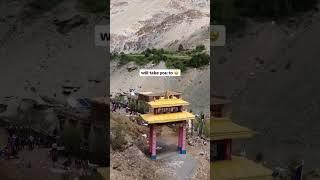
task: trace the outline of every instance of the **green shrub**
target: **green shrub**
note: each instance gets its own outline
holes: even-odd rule
[[[208,54],[202,53],[200,54],[196,54],[192,56],[189,62],[189,66],[191,67],[198,68],[202,66],[208,65],[210,61],[210,58]]]
[[[205,50],[205,46],[203,45],[197,45],[195,49],[197,52],[201,52]]]
[[[116,52],[112,52],[114,53],[111,53],[111,60],[114,60],[118,58],[119,56],[120,55]]]
[[[182,44],[179,44],[178,50],[179,52],[184,51],[184,48]]]
[[[155,64],[159,64],[162,61],[164,61],[167,67],[170,68],[174,68],[181,69],[182,73],[186,71],[188,67],[194,67],[192,68],[208,65],[210,61],[210,56],[202,51],[206,50],[204,45],[198,45],[195,49],[191,50],[187,50],[179,53],[166,51],[163,49],[157,49],[153,48],[151,49],[147,48],[146,50],[139,54],[126,54],[122,52],[116,55],[119,60],[118,66],[122,66],[130,62],[133,62],[138,65],[141,66],[145,65],[151,62]]]
[[[158,64],[162,61],[160,60],[163,60],[163,57],[159,55],[154,55],[153,58],[153,62],[154,64]]]
[[[170,68],[180,69],[182,71],[180,72],[185,72],[187,69],[187,63],[184,62],[179,59],[172,58],[168,58],[165,62],[167,67]]]
[[[204,136],[208,138],[210,137],[210,120],[205,119],[203,124],[202,125],[202,136]],[[200,118],[196,118],[194,121],[194,129],[198,131],[199,130],[201,129],[201,120]]]
[[[148,52],[144,52],[144,56],[147,58],[151,56],[151,53],[147,51]]]
[[[208,138],[210,137],[210,121],[209,120],[205,120],[205,121],[203,129],[203,135]]]
[[[163,48],[162,47],[159,51],[159,52],[161,55],[165,54],[165,52]]]
[[[113,129],[112,128],[114,134],[113,138],[111,140],[111,145],[113,149],[114,150],[123,151],[127,142],[125,138],[125,134],[123,132],[123,127],[120,125],[115,126]]]
[[[128,103],[130,104],[128,105],[131,110],[136,110],[136,100],[132,100]]]
[[[136,110],[138,112],[143,114],[148,112],[149,110],[149,106],[145,103],[147,102],[141,101],[139,99],[138,104]]]
[[[148,48],[141,53],[143,54],[150,54],[148,55],[152,54],[151,50]]]

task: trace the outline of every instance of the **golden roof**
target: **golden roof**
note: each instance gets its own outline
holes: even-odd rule
[[[226,118],[213,118],[210,123],[211,130],[210,131],[210,139],[213,140],[233,139],[242,138],[250,138],[253,136],[254,132],[251,130],[245,127],[243,127],[232,122],[230,119]]]
[[[165,123],[172,122],[184,121],[192,119],[196,118],[195,117],[193,114],[186,111],[182,111],[184,112],[169,113],[165,114],[155,114],[151,113],[140,115],[144,121],[145,120],[148,124]]]
[[[242,157],[232,157],[232,160],[220,161],[218,161],[211,163],[211,170],[212,168],[211,175],[212,179],[221,180],[272,180],[272,170],[269,169],[260,164],[255,163],[255,162]]]
[[[180,106],[185,106],[190,104],[188,102],[181,99],[179,99],[174,97],[172,98],[168,98],[170,99],[163,98],[148,102],[149,105],[153,108],[167,107]]]

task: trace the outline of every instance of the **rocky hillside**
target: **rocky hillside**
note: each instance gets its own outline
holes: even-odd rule
[[[210,2],[207,0],[154,0],[150,1],[136,0],[129,1],[119,0],[112,0],[110,16],[111,20],[110,24],[111,38],[111,52],[140,52],[148,48],[161,48],[176,51],[181,43],[185,49],[191,49],[201,44],[205,45],[208,53],[209,49]],[[209,115],[210,69],[208,66],[202,68],[191,68],[183,73],[181,77],[174,78],[154,77],[139,77],[139,68],[167,68],[163,62],[158,65],[149,64],[143,67],[139,67],[132,63],[119,68],[114,60],[110,67],[111,95],[122,91],[125,92],[132,88],[141,91],[148,91],[161,92],[169,89],[171,90],[183,92],[185,99],[191,102],[191,109],[195,112],[203,111]]]
[[[180,43],[187,48],[195,47],[196,45],[203,44],[209,47],[209,13],[210,1],[206,0],[154,0],[150,1],[138,0],[129,1],[121,0],[111,0],[111,10],[110,14],[111,20],[110,24],[111,36],[111,51],[122,51],[126,52],[139,51],[153,47],[158,48],[177,49]]]
[[[54,1],[60,3],[54,4],[47,4],[43,3],[48,1],[26,0],[17,0],[13,1],[3,0],[0,3],[0,79],[1,86],[0,93],[0,104],[9,105],[8,110],[12,106],[16,106],[20,98],[30,98],[35,99],[41,103],[41,96],[52,98],[63,101],[70,96],[85,96],[92,97],[105,96],[107,60],[106,49],[95,46],[93,37],[94,33],[94,26],[97,24],[107,24],[107,19],[100,14],[89,13],[80,8],[81,5],[79,0],[61,1]]]
[[[183,92],[183,98],[190,102],[190,107],[188,107],[198,114],[201,110],[202,111],[209,115],[210,95],[210,70],[209,66],[201,68],[194,68],[188,70],[179,77],[139,77],[139,67],[132,63],[130,63],[120,68],[118,66],[116,61],[112,61],[110,65],[110,93],[114,95],[115,94],[121,92],[127,92],[131,89],[135,89],[139,91],[143,91],[162,92],[166,90],[171,90],[181,92]],[[149,64],[143,68],[148,68],[165,69],[166,67],[162,61],[160,64],[155,66],[151,64]]]
[[[320,54],[319,48],[320,40],[318,33],[320,29],[320,13],[310,12],[279,22],[272,21],[260,23],[254,22],[250,23],[240,37],[231,40],[226,47],[214,48],[214,90],[216,94],[229,96],[233,101],[233,118],[236,122],[258,131],[256,138],[247,143],[246,149],[251,157],[255,158],[256,153],[262,152],[267,162],[276,166],[284,166],[294,158],[304,159],[307,168],[318,168],[320,159],[319,152],[320,147],[319,140],[319,105],[320,101],[318,80],[320,76],[319,72],[320,64],[318,58]]]

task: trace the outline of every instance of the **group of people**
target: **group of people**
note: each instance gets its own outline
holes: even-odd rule
[[[116,103],[113,99],[111,106],[111,111],[113,112],[117,112],[117,110],[119,110],[124,109],[127,114],[134,115],[138,115],[138,112],[134,110],[129,107],[128,103],[124,104],[117,102]]]
[[[111,108],[112,112],[116,112],[116,111],[121,109],[122,107],[123,106],[119,103],[117,101],[116,103],[113,99]]]
[[[17,158],[18,156],[18,152],[28,147],[29,150],[33,150],[36,144],[37,145],[39,146],[41,142],[41,138],[39,137],[36,138],[32,136],[33,135],[27,136],[17,135],[13,133],[8,136],[7,143],[1,150],[0,148],[0,155],[1,157],[5,157],[5,159]]]
[[[89,169],[89,161],[87,160],[75,160],[75,168],[78,169]]]
[[[80,171],[82,175],[85,175],[90,173],[89,160],[78,159],[72,160],[73,159],[69,156],[67,156],[67,159],[61,164],[65,170],[72,170],[70,169],[77,170],[79,173]],[[59,152],[55,143],[54,143],[50,151],[50,154],[52,159],[53,165],[51,166],[56,167],[57,167],[56,164],[59,158]]]
[[[78,172],[80,176],[90,175],[92,172],[92,168],[90,166],[89,160],[86,160],[81,159],[77,160],[74,160],[74,166],[77,172]]]

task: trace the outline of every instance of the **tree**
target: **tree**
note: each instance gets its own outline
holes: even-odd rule
[[[151,52],[152,54],[156,54],[157,53],[157,49],[153,48],[152,47]]]
[[[151,53],[147,51],[147,52],[144,53],[144,55],[146,58],[150,57]]]
[[[151,50],[148,48],[143,52],[147,58],[146,54],[150,55],[151,54],[152,54]]]
[[[192,56],[189,62],[189,66],[196,68],[206,65],[208,65],[210,61],[210,58],[208,54],[202,53],[200,54],[196,54]]]
[[[163,57],[163,61],[166,61],[168,59],[167,56],[164,55]]]
[[[178,51],[179,52],[184,51],[184,48],[182,44],[179,44]]]
[[[196,48],[197,53],[198,52],[203,52],[201,51],[205,50],[205,46],[203,45],[197,45]]]

